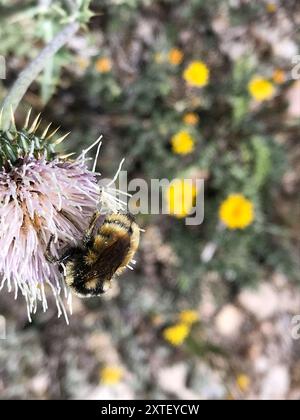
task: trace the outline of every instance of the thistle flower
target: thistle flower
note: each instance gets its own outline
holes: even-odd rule
[[[60,156],[55,151],[55,146],[63,140],[64,136],[54,142],[51,141],[55,132],[47,136],[49,125],[41,136],[35,135],[40,122],[38,116],[29,129],[29,112],[25,125],[20,131],[15,128],[15,124],[7,131],[0,130],[0,243],[1,250],[0,263],[0,291],[6,286],[9,292],[14,291],[16,299],[20,291],[27,303],[28,317],[37,310],[40,301],[45,312],[47,308],[46,288],[50,289],[55,297],[59,316],[63,313],[68,320],[65,308],[61,295],[62,291],[71,310],[71,294],[65,285],[61,274],[57,265],[49,263],[44,255],[51,235],[53,235],[59,250],[71,243],[76,244],[82,237],[90,218],[99,204],[100,193],[95,173],[88,170],[84,152],[75,160]],[[109,205],[109,192],[105,194],[107,207]]]

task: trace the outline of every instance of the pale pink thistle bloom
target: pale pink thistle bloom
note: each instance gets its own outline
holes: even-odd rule
[[[31,129],[27,131],[27,122],[22,130],[0,131],[0,159],[2,166],[0,174],[0,291],[6,286],[9,292],[14,291],[16,299],[20,291],[26,300],[29,320],[36,311],[40,301],[45,312],[47,308],[47,288],[51,290],[56,300],[59,316],[63,313],[68,322],[68,318],[64,302],[66,300],[71,313],[71,292],[65,284],[59,265],[51,263],[46,259],[45,253],[51,234],[54,238],[55,246],[52,250],[58,256],[58,250],[62,251],[66,245],[79,243],[96,209],[114,212],[122,207],[112,188],[99,188],[95,172],[96,160],[92,171],[88,170],[86,163],[86,153],[98,144],[97,159],[101,143],[100,138],[74,161],[63,159],[56,155],[49,140],[53,135],[38,137],[34,134],[38,122],[36,118]]]
[[[0,200],[2,204],[0,208],[0,271],[3,275],[1,289],[6,285],[9,291],[14,290],[16,298],[20,289],[27,302],[29,314],[36,311],[38,301],[42,302],[44,311],[48,308],[45,290],[45,284],[50,286],[57,300],[59,311],[63,310],[59,297],[62,287],[67,298],[69,293],[65,286],[57,265],[49,263],[45,257],[45,250],[52,233],[57,240],[59,250],[71,242],[80,240],[91,216],[95,210],[99,197],[99,190],[94,174],[88,171],[84,163],[76,162],[62,162],[57,159],[48,162],[44,159],[26,158],[21,164],[8,171],[4,169],[0,173]]]

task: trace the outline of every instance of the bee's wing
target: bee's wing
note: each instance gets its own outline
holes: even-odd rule
[[[130,238],[127,234],[123,236],[118,238],[115,242],[108,246],[104,248],[99,254],[99,256],[95,263],[93,268],[99,275],[99,277],[104,279],[112,277],[118,269],[122,266],[125,259],[130,249]]]

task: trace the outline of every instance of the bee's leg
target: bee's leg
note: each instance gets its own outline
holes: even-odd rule
[[[45,254],[45,259],[46,257],[47,261],[53,264],[60,264],[64,263],[64,261],[68,260],[73,254],[72,250],[68,249],[62,256],[58,258],[53,256],[51,252],[51,245],[54,239],[54,235],[51,235],[48,243],[47,246]]]
[[[90,240],[91,240],[93,231],[100,215],[100,212],[96,211],[93,215],[90,222],[88,229],[85,232],[83,239],[83,245],[87,245]]]
[[[45,254],[45,258],[46,258],[48,262],[53,263],[58,263],[59,261],[59,259],[53,256],[51,252],[51,245],[54,239],[54,235],[51,234],[49,241],[47,245],[47,246]]]

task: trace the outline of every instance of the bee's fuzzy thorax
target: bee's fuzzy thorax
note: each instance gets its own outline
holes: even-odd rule
[[[85,261],[88,266],[91,266],[96,263],[96,262],[98,258],[98,254],[91,249],[90,248],[84,258]]]
[[[140,230],[138,226],[130,215],[116,213],[106,216],[102,224],[98,229],[96,233],[90,237],[88,241],[83,243],[82,247],[78,247],[70,251],[69,256],[66,262],[66,282],[77,295],[83,297],[97,296],[105,292],[110,285],[112,278],[116,275],[120,275],[131,261],[138,247],[139,242]],[[91,221],[89,232],[93,232],[93,228],[97,223],[97,213]]]

